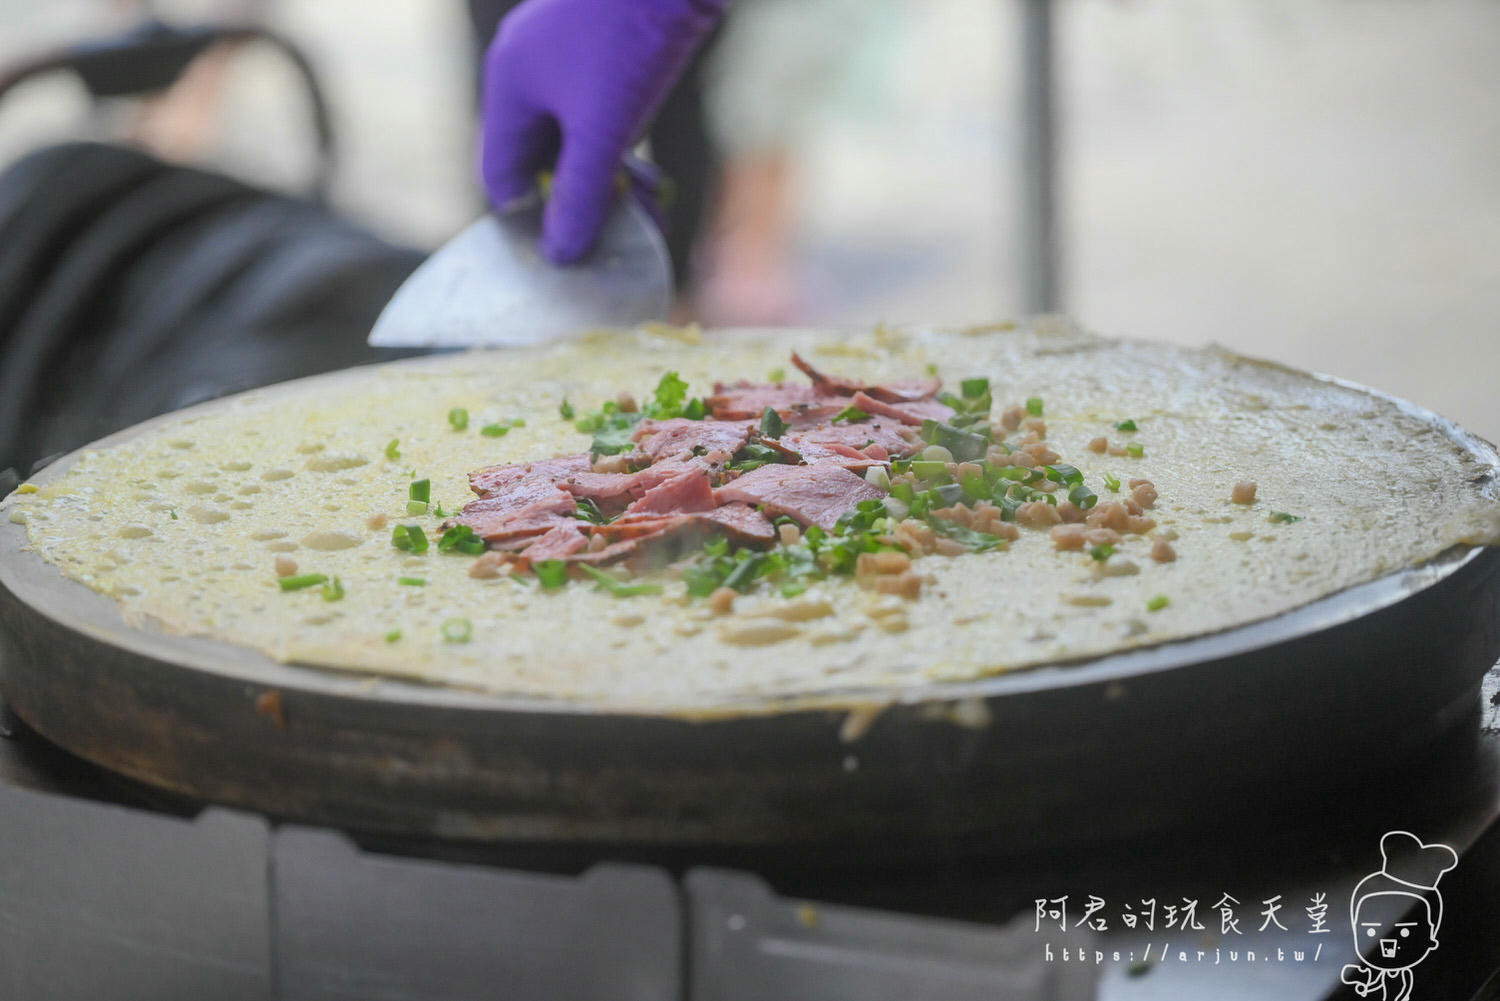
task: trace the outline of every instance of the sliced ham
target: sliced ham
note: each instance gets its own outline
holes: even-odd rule
[[[639,513],[621,517],[609,523],[592,526],[591,533],[612,541],[660,535],[662,531],[693,519],[691,515]]]
[[[792,362],[811,379],[816,387],[826,395],[847,396],[863,391],[873,397],[887,402],[916,401],[935,396],[941,387],[941,380],[934,378],[896,380],[880,383],[829,375],[817,370],[797,353],[793,351]]]
[[[831,463],[849,469],[860,472],[873,466],[886,464],[883,461],[864,454],[855,449],[841,445],[825,445],[803,439],[800,435],[787,434],[779,441],[784,452],[798,456],[802,462],[809,464]]]
[[[669,526],[674,533],[694,528],[704,533],[725,534],[736,544],[761,545],[771,543],[777,538],[776,529],[767,516],[747,505],[735,503],[724,505],[711,510],[681,517],[681,523]]]
[[[773,515],[788,515],[804,525],[817,525],[829,531],[834,528],[838,518],[862,501],[884,497],[884,491],[868,483],[858,475],[829,462],[814,465],[798,466],[778,464],[763,466],[718,489],[715,494],[721,503],[740,502],[762,507]]]
[[[748,505],[740,503],[727,503],[711,510],[692,513],[659,515],[641,514],[628,515],[608,524],[593,526],[592,533],[611,540],[611,546],[627,540],[650,541],[668,535],[675,535],[689,529],[696,529],[704,533],[725,534],[738,544],[762,545],[773,542],[777,537],[774,525],[765,515]]]
[[[570,523],[561,523],[554,526],[521,551],[521,556],[529,562],[533,563],[544,560],[566,558],[587,548],[588,539],[581,529],[579,522],[574,521]]]
[[[511,484],[499,492],[493,492],[469,503],[457,515],[446,522],[444,526],[467,525],[492,548],[510,548],[513,543],[542,534],[557,524],[571,521],[577,506],[573,496],[542,475],[526,473],[518,477],[512,476]]]
[[[666,459],[633,473],[578,473],[559,482],[558,486],[578,498],[592,500],[604,514],[616,514],[642,499],[646,494],[670,480],[688,474],[704,476],[721,473],[730,456],[718,455],[712,458],[695,456],[685,459]]]
[[[473,502],[446,524],[467,526],[491,548],[513,549],[559,525],[576,523],[570,513],[546,509],[542,505],[513,510],[488,506],[490,502],[502,498],[489,498]]]
[[[523,513],[542,513],[571,514],[576,508],[576,503],[571,495],[554,484],[543,482],[527,482],[519,485],[511,491],[477,499],[465,506],[453,522],[462,524],[467,516],[503,517]]]
[[[484,497],[509,490],[524,481],[533,480],[550,483],[569,475],[590,470],[590,458],[584,453],[525,463],[486,467],[471,473],[469,477],[471,489],[480,496]]]
[[[785,435],[785,439],[795,447],[812,444],[827,447],[844,446],[861,453],[871,444],[878,445],[890,455],[903,458],[915,453],[920,449],[901,434],[901,423],[897,418],[878,418],[845,424],[833,424]]]
[[[603,512],[618,511],[643,494],[648,487],[636,473],[608,473],[580,472],[560,481],[557,485],[576,498],[592,500]]]
[[[766,408],[771,407],[787,422],[826,419],[836,414],[840,408],[830,404],[810,386],[738,384],[728,385],[716,385],[716,393],[704,400],[718,421],[758,420]]]
[[[651,541],[655,536],[645,535],[623,539],[607,545],[602,549],[590,551],[585,549],[564,558],[567,562],[574,563],[601,564],[623,559],[639,551],[644,544]]]
[[[766,516],[749,505],[740,503],[727,503],[701,516],[725,531],[733,541],[745,544],[766,544],[774,541],[777,536],[775,527]]]
[[[700,470],[692,470],[674,476],[647,490],[641,498],[626,509],[625,515],[656,514],[678,514],[709,511],[715,507],[715,498],[708,474]]]
[[[687,459],[695,456],[712,457],[717,453],[726,460],[746,444],[755,425],[754,421],[700,420],[678,418],[667,420],[643,420],[634,434],[642,452],[654,463],[664,459]]]
[[[701,471],[713,476],[722,472],[729,458],[715,453],[714,457],[704,456],[696,456],[685,459],[666,459],[652,465],[636,473],[644,489],[650,489],[671,478],[686,472]]]
[[[793,362],[813,381],[813,385],[717,384],[706,402],[714,419],[642,419],[634,434],[633,463],[648,463],[635,471],[595,472],[586,453],[487,468],[471,473],[470,485],[479,497],[448,523],[469,525],[491,548],[519,552],[525,563],[553,559],[600,564],[629,559],[631,566],[656,565],[709,536],[726,535],[741,545],[774,545],[778,535],[770,517],[782,515],[829,530],[861,501],[882,498],[885,492],[867,483],[861,473],[894,457],[910,457],[920,449],[909,429],[927,419],[950,420],[954,411],[932,398],[940,387],[936,379],[871,382],[825,374],[794,353]],[[752,441],[776,450],[783,460],[740,474],[725,470],[732,457]],[[769,406],[787,425],[778,439],[759,434],[761,415]],[[577,519],[577,503],[586,498],[612,520],[598,526]],[[872,419],[834,425],[830,419],[850,405],[865,411]]]
[[[948,421],[956,411],[937,400],[925,399],[899,403],[888,403],[874,398],[863,392],[858,392],[853,396],[852,405],[870,414],[893,418],[907,425],[917,426],[927,419],[942,421]]]

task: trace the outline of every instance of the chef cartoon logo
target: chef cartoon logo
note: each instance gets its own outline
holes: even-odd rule
[[[1357,995],[1392,1001],[1409,1001],[1414,985],[1413,968],[1439,946],[1437,935],[1442,919],[1442,899],[1436,888],[1441,877],[1458,864],[1457,853],[1444,844],[1425,844],[1408,831],[1391,831],[1381,838],[1382,865],[1361,880],[1351,895],[1351,919],[1359,963],[1344,965],[1340,980],[1354,987]]]

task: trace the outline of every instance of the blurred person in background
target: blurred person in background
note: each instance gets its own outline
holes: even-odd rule
[[[724,155],[723,181],[710,243],[706,249],[698,301],[701,318],[711,325],[777,325],[791,322],[800,312],[802,294],[794,270],[795,150],[814,125],[819,96],[828,93],[852,46],[851,40],[883,6],[876,0],[740,0],[730,12],[709,67],[707,97],[712,134]]]

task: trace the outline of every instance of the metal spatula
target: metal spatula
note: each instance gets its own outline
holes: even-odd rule
[[[631,197],[618,198],[593,249],[578,263],[560,268],[546,260],[537,249],[542,219],[542,201],[536,197],[503,213],[488,214],[451,239],[405,280],[381,313],[368,338],[371,346],[392,347],[520,346],[541,343],[585,330],[666,319],[674,299],[670,260],[663,238],[645,209]]]

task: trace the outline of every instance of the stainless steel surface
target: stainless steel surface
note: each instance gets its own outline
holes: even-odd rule
[[[402,284],[380,315],[369,336],[371,346],[451,348],[477,346],[512,347],[540,343],[594,328],[624,326],[668,317],[673,301],[671,265],[665,242],[645,209],[632,196],[618,198],[593,249],[578,263],[560,268],[547,261],[538,250],[544,205],[536,196],[502,214],[486,214],[440,248]]]
[[[694,1001],[767,1001],[803,997],[829,1001],[867,1001],[878,998],[917,998],[934,1001],[1083,1001],[1094,998],[1102,965],[1048,962],[1027,913],[1001,926],[937,919],[778,897],[764,881],[748,873],[700,868],[686,874],[686,908],[691,920],[691,980],[688,995]],[[1053,949],[1092,949],[1095,936],[1085,927],[1055,936]]]
[[[263,818],[214,809],[193,820],[16,787],[0,768],[0,997],[17,1001],[142,998],[259,1001],[271,995],[266,855],[270,830]]]
[[[1059,274],[1061,254],[1057,202],[1057,108],[1054,94],[1055,54],[1053,0],[1020,0],[1021,32],[1020,143],[1019,180],[1020,206],[1017,257],[1021,264],[1021,311],[1029,313],[1053,312],[1063,308]]]
[[[284,1001],[489,1001],[501,998],[558,1001],[674,1001],[679,998],[684,933],[678,889],[667,871],[645,866],[602,864],[573,877],[366,854],[335,833],[284,827],[275,832],[270,856],[275,888],[275,997]]]

